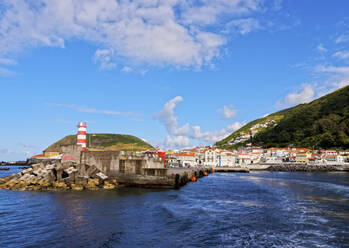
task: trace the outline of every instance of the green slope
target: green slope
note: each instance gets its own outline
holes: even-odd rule
[[[129,150],[140,151],[154,148],[152,146],[141,139],[131,135],[113,134],[89,134],[88,132],[86,142],[87,140],[87,147],[91,149],[98,150]],[[76,144],[76,139],[77,139],[76,135],[69,135],[64,137],[64,138],[53,144],[44,150],[59,150],[60,146],[63,146]]]
[[[301,104],[295,107],[287,109],[271,114],[264,118],[258,119],[249,123],[226,138],[216,143],[217,146],[228,148],[234,148],[251,143],[255,145],[266,147],[286,147],[292,145],[297,147],[320,148],[349,148],[349,86],[345,87],[311,102],[307,104]],[[269,120],[274,120],[274,124],[269,126],[260,128],[253,137],[238,143],[236,143],[237,138],[242,134],[251,132],[251,127],[257,124],[262,124]]]

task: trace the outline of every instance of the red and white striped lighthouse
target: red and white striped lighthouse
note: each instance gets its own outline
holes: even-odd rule
[[[82,121],[78,122],[78,128],[77,141],[77,145],[81,145],[82,149],[82,151],[85,151],[86,149],[86,123],[85,121]]]

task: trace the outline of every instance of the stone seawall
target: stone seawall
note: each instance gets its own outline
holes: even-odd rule
[[[107,189],[115,189],[118,185],[116,180],[105,175],[99,169],[92,165],[78,164],[71,161],[62,163],[61,162],[51,163],[53,161],[46,161],[41,163],[35,164],[19,172],[0,179],[0,189],[39,191],[72,190],[84,190],[82,189],[95,190],[100,188]]]
[[[51,161],[47,160],[37,164],[32,165],[18,173],[12,174],[6,177],[0,179],[0,189],[17,190],[42,191],[73,190],[94,190],[103,189],[108,190],[120,187],[164,188],[178,188],[190,182],[196,182],[197,178],[207,176],[213,170],[202,168],[182,168],[170,169],[162,167],[157,169],[154,164],[145,162],[149,159],[134,159],[122,157],[118,164],[123,165],[119,168],[118,173],[110,173],[112,153],[104,158],[99,156],[89,156],[98,162],[95,164],[77,163],[73,161],[65,162],[53,160]],[[154,162],[151,158],[149,162]]]
[[[294,172],[298,171],[299,172],[321,172],[340,171],[346,171],[344,170],[346,169],[341,166],[333,165],[319,165],[301,164],[272,164],[274,165],[270,165],[267,169],[269,171],[277,171]]]

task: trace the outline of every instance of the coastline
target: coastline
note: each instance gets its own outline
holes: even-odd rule
[[[298,163],[276,164],[268,164],[265,163],[261,164],[247,165],[246,167],[250,170],[276,171],[293,172],[349,172],[349,165],[324,164],[302,164]]]

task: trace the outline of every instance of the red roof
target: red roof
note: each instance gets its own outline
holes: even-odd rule
[[[38,158],[45,157],[45,155],[43,154],[40,154],[32,156],[32,158]]]

